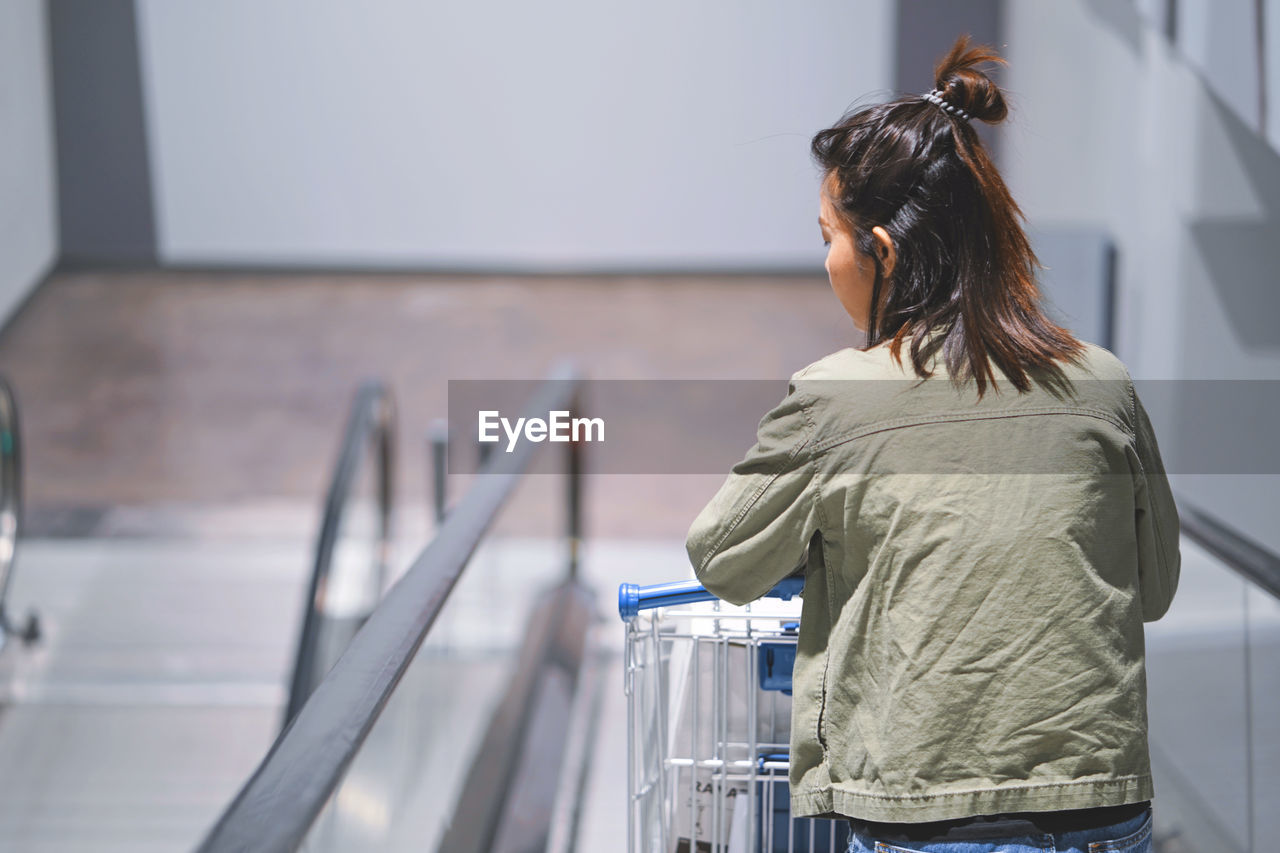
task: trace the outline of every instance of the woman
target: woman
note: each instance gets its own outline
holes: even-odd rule
[[[1153,789],[1148,756],[1143,622],[1160,618],[1169,606],[1179,578],[1179,522],[1152,428],[1124,365],[1103,348],[1080,341],[1045,317],[1032,276],[1037,262],[1020,224],[1021,215],[971,124],[1000,122],[1008,113],[1001,92],[978,66],[1001,58],[962,37],[935,68],[936,90],[854,112],[814,137],[812,150],[823,171],[820,217],[831,287],[868,342],[833,354],[794,374],[787,397],[760,422],[756,444],[693,523],[686,543],[696,574],[710,591],[733,603],[748,603],[797,570],[806,577],[794,686],[790,773],[792,816],[846,817],[854,829],[850,851],[1125,851],[1149,851]]]

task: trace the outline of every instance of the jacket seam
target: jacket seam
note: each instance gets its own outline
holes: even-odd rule
[[[822,731],[827,707],[827,691],[830,663],[830,652],[824,648],[823,655],[823,671],[820,692],[820,699],[818,713],[816,719],[815,731],[816,739],[822,751],[824,763],[828,761],[829,748]]]
[[[1152,495],[1152,489],[1148,474],[1142,462],[1141,454],[1137,452],[1137,435],[1136,392],[1131,379],[1129,384],[1131,404],[1133,409],[1135,456],[1146,486],[1152,524],[1155,532],[1157,556],[1160,563],[1160,570],[1165,570],[1169,564],[1167,553],[1165,549],[1165,539],[1159,513]]]
[[[834,601],[832,594],[832,570],[826,546],[825,536],[821,531],[829,527],[826,520],[816,462],[819,457],[815,456],[814,461],[815,470],[814,474],[815,492],[818,502],[818,512],[819,522],[822,526],[819,532],[820,540],[822,544],[823,570],[825,577],[827,593],[827,605],[828,633],[834,631],[835,624],[832,612]],[[816,723],[816,734],[818,742],[822,749],[824,762],[827,759],[829,747],[822,731],[827,708],[827,697],[830,662],[831,656],[828,648],[823,649],[823,672],[821,686],[819,711]]]
[[[815,453],[810,462],[813,467],[812,478],[814,488],[815,510],[819,526],[818,533],[822,556],[823,569],[827,586],[828,612],[828,632],[835,628],[831,613],[832,598],[830,594],[832,579],[831,567],[827,555],[825,532],[830,526],[825,512],[818,466],[819,453]],[[827,689],[830,654],[825,648],[823,654],[823,672],[820,690],[820,701],[815,727],[815,736],[823,754],[823,761],[827,761],[828,745],[822,733],[822,727],[827,705]],[[805,407],[804,411],[812,436],[817,434],[817,426],[810,409]]]
[[[808,403],[800,401],[802,417],[807,425],[807,436],[788,455],[779,469],[770,475],[766,481],[759,486],[737,514],[720,537],[699,564],[698,571],[703,571],[736,529],[741,522],[772,484],[788,469],[799,454],[809,443],[812,437],[812,420],[808,410]]]
[[[1015,412],[985,413],[952,412],[929,416],[917,416],[879,423],[872,427],[859,429],[827,439],[814,446],[813,453],[821,453],[837,445],[846,443],[878,433],[917,425],[975,420],[999,419],[1052,414],[1070,414],[1087,416],[1097,418],[1113,425],[1128,433],[1123,424],[1109,413],[1096,410],[1079,408],[1045,407],[1020,410]]]
[[[840,793],[856,797],[896,801],[923,800],[988,793],[1049,789],[1082,786],[1113,786],[1153,778],[1151,773],[1140,774],[1104,779],[1083,779],[1059,782],[996,786],[963,789],[929,794],[882,794],[847,790],[830,784],[796,792],[799,797],[819,795],[830,793]]]
[[[1130,410],[1130,422],[1133,427],[1127,430],[1130,436],[1136,438],[1137,411],[1136,402],[1136,390],[1130,377],[1129,382]]]

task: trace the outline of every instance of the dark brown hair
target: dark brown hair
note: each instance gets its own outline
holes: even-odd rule
[[[994,361],[1020,391],[1030,390],[1029,372],[1058,373],[1057,360],[1076,360],[1084,354],[1084,344],[1044,315],[1034,270],[1041,266],[1019,221],[1024,218],[970,122],[915,93],[845,114],[837,124],[813,136],[811,153],[823,171],[823,188],[860,252],[871,256],[876,269],[867,331],[869,348],[891,337],[890,350],[900,365],[903,341],[911,334],[910,356],[917,375],[927,377],[926,361],[942,347],[948,372],[959,381],[975,377],[980,398],[987,378],[996,381],[988,360]],[[935,68],[936,88],[948,103],[989,124],[997,124],[1009,114],[1001,89],[976,65],[1005,61],[987,46],[970,46],[970,36],[962,35]],[[870,229],[881,225],[891,236],[897,258],[886,283]],[[921,349],[928,331],[940,327],[945,331]]]

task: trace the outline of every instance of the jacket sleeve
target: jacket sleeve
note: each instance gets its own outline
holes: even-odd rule
[[[1173,599],[1180,578],[1180,522],[1153,428],[1143,404],[1132,387],[1135,421],[1135,450],[1139,469],[1135,473],[1135,518],[1138,552],[1138,578],[1143,620],[1149,622],[1158,620],[1166,613]]]
[[[697,577],[710,592],[731,604],[743,604],[761,597],[778,582],[805,565],[809,542],[818,528],[818,498],[814,475],[813,428],[809,397],[796,389],[797,373],[784,400],[760,421],[756,442],[742,461],[736,464],[719,490],[694,520],[687,535],[686,548]]]

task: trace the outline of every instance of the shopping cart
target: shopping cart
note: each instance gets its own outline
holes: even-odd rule
[[[754,604],[737,608],[717,599],[696,582],[678,582],[645,587],[624,583],[619,590],[619,613],[626,624],[625,687],[628,701],[628,853],[840,853],[849,847],[849,826],[843,821],[790,818],[788,783],[792,672],[798,634],[799,602],[792,599],[803,589],[803,579],[789,577]]]

